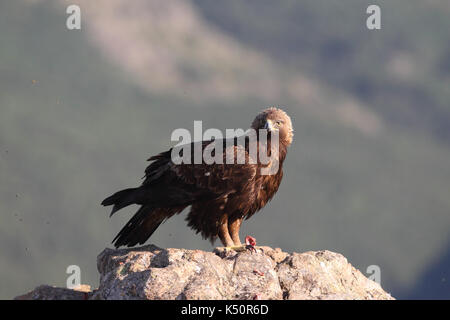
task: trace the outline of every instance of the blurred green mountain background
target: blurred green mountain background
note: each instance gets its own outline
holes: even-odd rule
[[[397,297],[444,297],[450,288],[439,270],[448,270],[450,214],[450,2],[421,0],[380,1],[251,1],[161,0],[125,2],[117,0],[87,1],[0,1],[0,220],[0,298],[11,298],[43,283],[65,286],[67,265],[80,265],[82,282],[97,286],[98,282],[95,259],[137,208],[130,208],[109,219],[109,211],[99,205],[102,199],[121,188],[138,185],[148,157],[174,144],[169,138],[175,128],[193,129],[193,120],[203,120],[203,128],[247,128],[257,112],[269,105],[283,106],[293,118],[295,138],[285,165],[286,174],[278,194],[265,209],[243,225],[242,235],[253,234],[260,243],[288,251],[331,250],[342,253],[364,273],[369,265],[380,265],[382,287]],[[211,245],[187,228],[182,214],[163,224],[148,242],[164,247],[211,249]],[[379,4],[382,12],[382,30],[370,31],[365,27],[368,4]],[[78,3],[82,13],[82,30],[66,29],[66,6]]]

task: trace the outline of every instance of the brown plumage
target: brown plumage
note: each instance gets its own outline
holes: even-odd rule
[[[223,144],[223,164],[206,164],[203,160],[202,164],[175,164],[171,159],[171,149],[150,158],[151,163],[145,170],[145,179],[141,186],[120,191],[102,201],[103,206],[113,205],[112,214],[124,207],[133,204],[142,205],[139,209],[113,240],[115,246],[132,246],[143,243],[149,238],[162,222],[190,206],[190,211],[186,218],[188,225],[204,238],[214,241],[219,237],[224,246],[240,246],[239,231],[242,221],[250,217],[267,204],[278,190],[283,174],[282,165],[293,136],[291,118],[279,108],[268,108],[256,116],[251,127],[259,133],[259,129],[266,129],[268,133],[267,144],[270,145],[270,135],[276,131],[279,137],[279,156],[268,164],[263,164],[258,159],[255,164],[250,161],[252,143],[256,143],[258,149],[261,143],[257,132],[258,141],[245,137],[245,144],[240,144],[237,138],[227,147],[226,140],[205,141],[201,142],[202,150],[212,142]],[[244,150],[246,162],[242,164],[226,164],[225,157],[231,153],[235,160],[238,150]],[[262,174],[262,169],[274,166],[276,161],[278,170],[269,175]],[[273,154],[268,146],[268,155]]]

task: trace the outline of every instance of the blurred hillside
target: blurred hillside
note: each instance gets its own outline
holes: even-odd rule
[[[450,3],[444,0],[430,1],[366,1],[346,0],[334,2],[308,0],[296,1],[283,1],[275,5],[271,0],[229,1],[221,5],[205,0],[194,0],[205,17],[224,31],[261,52],[269,55],[291,69],[308,72],[334,88],[340,89],[362,100],[386,120],[405,127],[423,130],[450,143],[450,93],[448,89],[450,80]],[[382,12],[382,31],[373,32],[364,27],[367,15],[362,14],[370,4],[379,4]]]
[[[191,1],[77,1],[82,11],[82,31],[70,31],[65,28],[65,8],[71,1],[22,1],[0,2],[0,38],[4,44],[0,53],[0,252],[0,298],[10,298],[43,282],[61,286],[65,284],[67,266],[73,264],[81,266],[83,283],[98,284],[95,257],[113,238],[135,209],[131,207],[112,219],[99,204],[104,197],[121,188],[137,185],[146,165],[145,158],[170,146],[170,133],[176,128],[193,129],[193,120],[204,120],[203,128],[246,128],[259,110],[269,105],[283,105],[293,119],[296,137],[286,163],[286,175],[278,194],[266,208],[243,226],[242,234],[253,234],[259,243],[292,251],[329,249],[344,254],[351,263],[363,271],[370,265],[380,265],[383,288],[400,298],[408,293],[447,247],[450,222],[450,92],[449,5],[447,1],[378,1],[382,9],[382,31],[371,32],[365,28],[367,1],[346,0],[333,4],[323,1]],[[183,213],[160,227],[149,242],[164,247],[211,249],[211,245],[186,228]]]

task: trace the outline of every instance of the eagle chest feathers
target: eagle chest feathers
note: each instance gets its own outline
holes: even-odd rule
[[[187,163],[175,164],[172,160],[172,149],[150,157],[151,164],[145,170],[145,179],[141,186],[122,190],[105,199],[101,204],[105,206],[113,206],[111,215],[123,208],[132,204],[137,204],[141,206],[113,240],[114,246],[119,247],[125,245],[129,247],[144,243],[164,221],[190,207],[186,219],[190,228],[213,242],[218,236],[225,246],[240,245],[239,230],[243,219],[247,219],[267,204],[278,190],[283,176],[282,166],[293,137],[291,118],[282,110],[277,108],[264,109],[254,120],[250,128],[258,132],[265,132],[269,135],[279,136],[279,153],[275,153],[267,165],[248,161],[250,153],[246,152],[246,161],[242,164],[228,162],[207,164],[203,162],[199,164]],[[247,151],[250,144],[228,146],[225,140],[214,140],[214,143],[221,143],[226,147],[220,157],[238,153],[238,147]],[[200,142],[203,149],[210,145],[211,141]],[[265,169],[276,169],[268,174]],[[191,150],[195,150],[193,142],[190,146]]]
[[[262,184],[261,182],[261,187],[258,192],[255,201],[255,210],[252,214],[264,207],[273,197],[278,190],[279,186],[280,186],[283,174],[282,168],[281,167],[276,175],[272,176],[261,176]]]
[[[235,192],[224,197],[224,202],[220,207],[221,213],[225,213],[231,218],[248,218],[265,206],[274,196],[278,189],[282,179],[282,169],[277,174],[269,177],[267,176],[259,176],[250,184],[252,188],[244,188],[240,190],[236,190]]]

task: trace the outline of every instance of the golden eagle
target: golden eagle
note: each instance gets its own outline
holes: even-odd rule
[[[249,134],[243,139],[236,137],[229,139],[216,139],[198,142],[203,152],[212,144],[222,144],[222,154],[214,154],[217,148],[211,153],[225,160],[221,163],[207,163],[202,159],[199,164],[173,161],[173,148],[150,158],[151,163],[145,170],[144,181],[141,186],[120,191],[105,199],[101,204],[107,206],[114,205],[111,214],[131,204],[142,205],[135,214],[112,241],[116,248],[125,245],[129,247],[144,243],[153,233],[163,221],[191,206],[187,218],[188,225],[205,239],[210,239],[213,243],[218,236],[225,247],[241,246],[239,231],[243,218],[247,219],[263,207],[274,195],[278,189],[283,175],[282,165],[293,138],[293,131],[290,117],[281,109],[273,107],[264,110],[256,116],[251,126],[257,138],[252,140]],[[269,161],[263,162],[260,157],[261,153],[271,157]],[[244,156],[245,161],[238,161],[238,155]],[[277,143],[273,143],[273,136],[277,136]],[[256,148],[257,152],[256,162],[253,152]],[[268,174],[264,169],[275,169]],[[266,133],[266,138],[262,139],[261,133]],[[194,142],[189,145],[195,150]],[[263,145],[266,151],[260,153]],[[230,158],[236,161],[230,163]],[[277,146],[276,151],[273,146]]]

